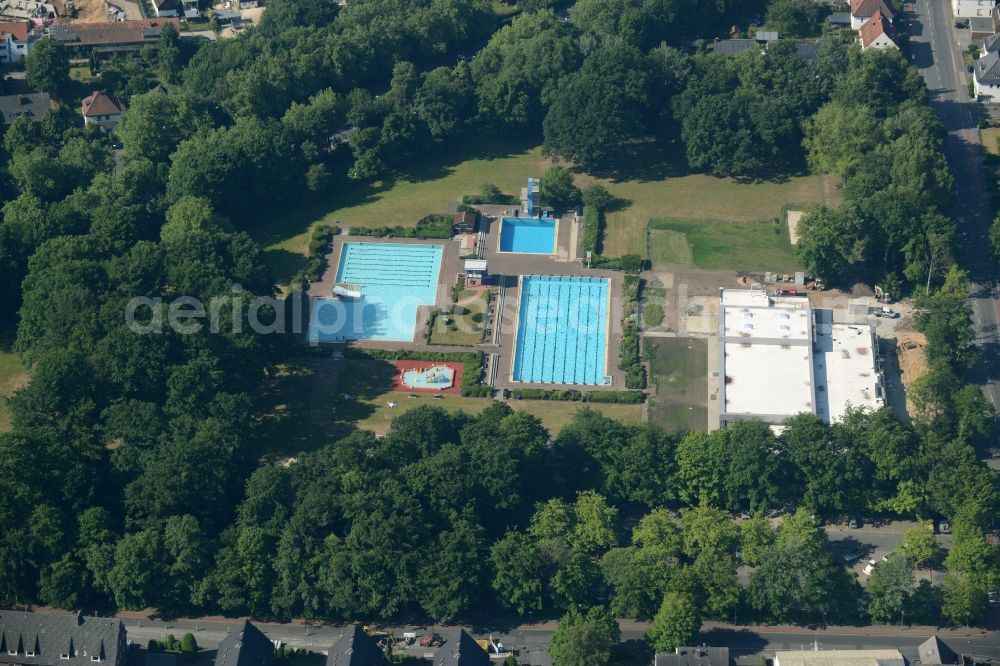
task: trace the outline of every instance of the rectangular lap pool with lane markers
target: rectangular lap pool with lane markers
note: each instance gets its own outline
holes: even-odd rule
[[[353,339],[412,341],[415,335],[417,308],[423,305],[433,305],[436,300],[443,246],[393,243],[345,242],[342,247],[335,284],[360,288],[360,298],[314,298],[311,302],[309,337],[310,342],[336,342]]]
[[[512,378],[516,382],[594,385],[605,385],[611,383],[607,373],[607,346],[610,281],[606,278],[527,275],[520,278],[518,322]]]

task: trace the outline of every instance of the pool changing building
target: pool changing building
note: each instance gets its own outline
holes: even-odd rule
[[[733,421],[755,419],[777,426],[796,413],[814,413],[828,423],[840,420],[849,406],[877,409],[884,404],[881,363],[873,327],[869,324],[834,324],[832,310],[813,310],[805,296],[772,296],[763,290],[720,289],[719,325],[720,383],[719,427],[724,427]]]

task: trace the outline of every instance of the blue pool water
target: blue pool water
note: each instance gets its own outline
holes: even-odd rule
[[[556,218],[525,218],[503,217],[500,234],[500,252],[507,252],[539,254],[554,254],[556,239]]]
[[[333,342],[351,339],[411,341],[415,334],[417,307],[435,304],[443,245],[416,245],[392,243],[366,243],[348,242],[343,245],[336,278],[338,284],[353,284],[361,286],[362,297],[358,299],[313,298],[311,304],[309,338],[311,342]]]
[[[608,311],[609,280],[601,278],[546,276],[522,276],[520,291],[520,302],[513,379],[518,382],[605,385]]]

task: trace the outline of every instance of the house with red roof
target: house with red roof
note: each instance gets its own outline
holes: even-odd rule
[[[887,3],[883,0],[851,0],[850,4],[851,26],[851,30],[860,30],[863,24],[874,16],[878,12],[891,21],[893,19],[893,15]]]
[[[883,49],[899,49],[898,39],[890,19],[878,11],[863,24],[858,32],[862,50],[866,50],[870,48]]]
[[[106,131],[113,131],[124,114],[126,109],[123,100],[104,91],[97,91],[84,99],[82,103],[82,115],[86,126],[95,125]]]
[[[0,22],[0,63],[7,64],[21,62],[30,52],[31,48],[36,41],[43,36],[43,29],[29,20],[10,22]]]

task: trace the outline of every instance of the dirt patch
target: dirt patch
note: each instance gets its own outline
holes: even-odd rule
[[[796,245],[798,240],[798,235],[797,228],[804,214],[804,211],[796,210],[787,210],[787,219],[789,238],[791,245]]]
[[[96,23],[109,21],[109,16],[107,12],[108,4],[105,0],[73,0],[73,6],[75,6],[76,12],[75,16],[67,9],[65,0],[54,0],[54,5],[59,16],[74,16],[74,21],[84,23]],[[116,3],[116,6],[122,6]]]
[[[928,370],[924,349],[926,342],[926,337],[920,332],[899,332],[896,338],[896,352],[900,370],[900,377],[908,397],[912,384]],[[907,396],[906,405],[907,412],[913,416],[915,411],[912,403]]]

